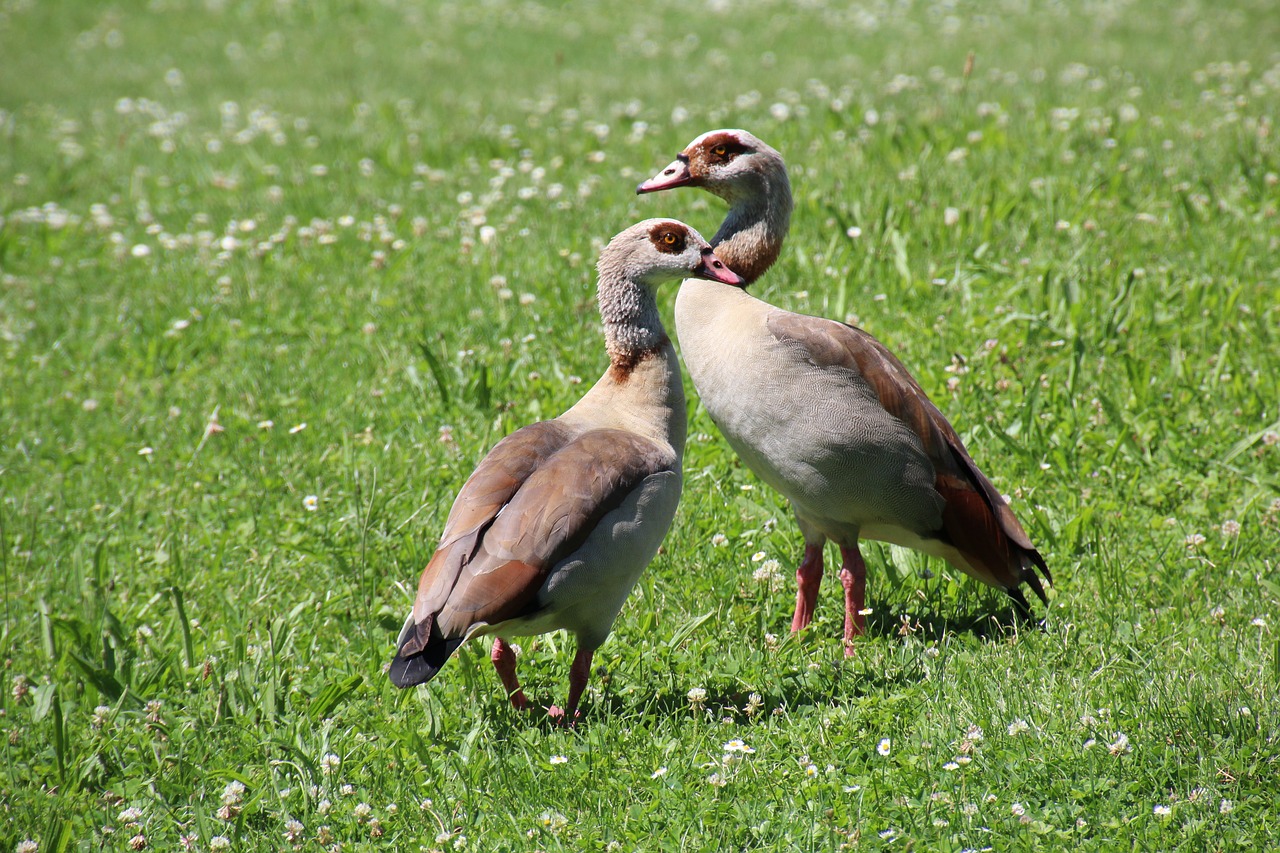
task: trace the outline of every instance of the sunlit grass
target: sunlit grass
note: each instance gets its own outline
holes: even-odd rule
[[[1267,3],[1100,4],[776,5],[262,2],[6,3],[0,6],[0,549],[4,596],[0,849],[161,849],[824,850],[842,847],[1261,849],[1277,837],[1280,476],[1280,136],[1280,19]],[[670,214],[712,234],[723,208],[692,191],[636,199],[633,188],[702,130],[747,127],[786,155],[798,201],[789,244],[756,291],[785,308],[859,322],[906,362],[1023,520],[1058,579],[1043,631],[1014,626],[1004,599],[917,555],[869,544],[871,628],[851,661],[841,657],[841,603],[830,578],[811,631],[788,636],[800,542],[784,502],[741,465],[694,403],[683,502],[672,530],[598,655],[582,726],[567,733],[510,712],[483,649],[466,647],[427,689],[397,692],[381,671],[456,489],[501,435],[568,407],[606,366],[593,298],[595,253],[610,236],[640,218]],[[563,697],[570,643],[556,635],[522,641],[520,669],[532,699]]]

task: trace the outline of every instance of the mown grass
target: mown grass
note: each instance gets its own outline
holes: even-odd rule
[[[1265,2],[1037,4],[645,4],[629,10],[598,3],[32,3],[0,4],[0,353],[0,558],[4,595],[0,848],[153,849],[287,849],[660,850],[881,848],[1257,849],[1277,843],[1280,471],[1279,19]],[[722,208],[692,192],[637,199],[631,191],[699,131],[746,126],[787,155],[798,202],[789,245],[758,291],[784,307],[860,322],[903,357],[1021,516],[1058,579],[1043,631],[1014,626],[1004,600],[924,558],[870,544],[872,627],[852,661],[841,657],[839,596],[827,590],[812,631],[788,638],[792,585],[752,579],[770,558],[788,575],[801,547],[784,503],[743,468],[695,406],[678,520],[599,654],[582,726],[564,732],[510,713],[482,649],[468,647],[428,689],[396,692],[381,670],[455,490],[498,437],[568,406],[605,367],[592,295],[594,254],[608,237],[643,216],[675,215],[712,234]],[[570,642],[551,636],[524,642],[520,669],[533,697],[563,699]]]

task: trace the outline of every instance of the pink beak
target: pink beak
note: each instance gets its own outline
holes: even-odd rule
[[[703,249],[701,262],[693,271],[695,276],[708,280],[715,281],[739,287],[746,287],[746,280],[728,268],[711,248]]]
[[[690,185],[692,181],[687,155],[679,154],[677,159],[655,176],[637,186],[637,195]]]

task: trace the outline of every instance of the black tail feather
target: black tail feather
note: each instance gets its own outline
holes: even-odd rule
[[[1029,549],[1027,555],[1034,566],[1023,565],[1022,578],[1031,588],[1045,605],[1048,605],[1047,596],[1043,587],[1040,576],[1035,572],[1037,567],[1040,571],[1049,585],[1053,585],[1053,580],[1047,565],[1042,556],[1034,549]]]
[[[1028,601],[1020,588],[1015,587],[1004,590],[1013,601],[1019,617],[1024,620],[1033,621],[1033,615]],[[1038,579],[1033,588],[1043,596],[1043,592],[1039,588]]]
[[[425,683],[433,678],[466,638],[446,639],[441,635],[433,623],[430,627],[430,635],[424,642],[418,635],[417,626],[407,625],[400,638],[398,651],[390,666],[389,678],[396,687],[404,688]]]

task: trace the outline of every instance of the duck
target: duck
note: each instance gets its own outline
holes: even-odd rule
[[[638,577],[655,555],[673,519],[682,489],[681,464],[686,435],[686,407],[678,358],[657,311],[656,290],[663,282],[702,277],[730,287],[746,282],[730,270],[695,229],[674,219],[647,219],[615,235],[598,257],[598,296],[609,365],[601,378],[570,408],[556,418],[524,426],[495,444],[456,494],[437,548],[421,575],[412,608],[399,635],[388,672],[391,682],[400,689],[429,682],[464,642],[473,637],[492,636],[491,659],[512,706],[522,712],[530,707],[516,675],[516,654],[510,638],[564,629],[576,637],[577,651],[570,668],[568,699],[564,707],[548,706],[548,714],[562,722],[576,720],[594,653],[606,637]]]
[[[811,624],[823,570],[825,542],[834,541],[841,555],[840,577],[845,603],[844,646],[846,655],[854,654],[854,638],[865,631],[866,566],[859,547],[860,538],[891,543],[941,558],[965,574],[1007,593],[1024,619],[1032,612],[1021,587],[1025,583],[1047,605],[1042,579],[1052,586],[1051,571],[1002,495],[978,467],[955,430],[901,361],[881,341],[854,325],[783,310],[750,294],[745,287],[727,287],[709,281],[685,280],[678,290],[674,313],[676,334],[684,362],[704,408],[745,464],[789,501],[804,541],[791,628],[796,633]],[[779,152],[743,129],[718,129],[699,135],[666,167],[637,187],[638,195],[694,186],[725,200],[729,210],[711,242],[718,256],[751,285],[775,263],[789,230],[793,201],[785,162]]]

